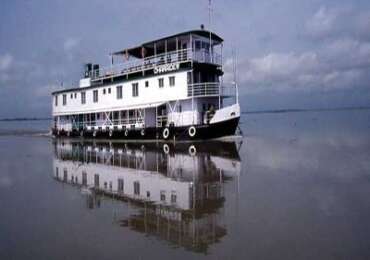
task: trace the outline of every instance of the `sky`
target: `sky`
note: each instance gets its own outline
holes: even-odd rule
[[[224,39],[224,57],[225,81],[231,80],[231,53],[234,48],[237,54],[237,73],[242,110],[258,110],[300,108],[322,108],[356,106],[370,106],[370,1],[330,0],[212,0],[212,22],[210,28]],[[75,1],[55,0],[2,0],[0,7],[0,118],[8,117],[51,116],[51,92],[65,87],[76,86],[82,74],[84,63],[91,62],[108,65],[110,52],[183,31],[200,28],[201,23],[208,29],[208,0],[189,0],[185,1],[167,0],[144,1],[104,0]]]

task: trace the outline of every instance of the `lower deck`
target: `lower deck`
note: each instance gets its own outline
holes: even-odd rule
[[[186,126],[168,126],[158,127],[136,128],[119,128],[115,125],[113,128],[107,127],[106,128],[100,127],[96,130],[80,129],[82,130],[75,129],[71,131],[61,130],[54,128],[52,130],[54,136],[82,137],[108,139],[119,139],[123,140],[136,139],[152,140],[159,139],[167,140],[172,139],[188,140],[217,138],[221,137],[234,135],[238,126],[239,120],[239,116],[235,116],[235,117],[215,123],[210,123]]]
[[[138,130],[152,128],[160,128],[170,126],[174,126],[178,127],[190,125],[196,125],[207,124],[212,118],[213,114],[219,109],[220,103],[218,97],[212,97],[195,100],[193,103],[191,100],[180,100],[163,103],[150,104],[144,107],[138,107],[126,110],[103,111],[88,113],[60,115],[53,116],[53,124],[52,128],[58,131],[71,132],[84,130],[85,131],[124,130]]]

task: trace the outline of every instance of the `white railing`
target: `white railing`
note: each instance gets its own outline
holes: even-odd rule
[[[125,119],[107,120],[109,121],[101,120],[93,120],[89,121],[87,120],[83,122],[73,122],[52,124],[57,129],[61,130],[62,129],[66,131],[78,130],[85,129],[92,130],[96,128],[103,128],[101,129],[105,130],[108,128],[112,129],[116,126],[120,126],[122,128],[129,129],[133,125],[135,125],[135,128],[142,128],[144,125],[144,118],[131,118],[129,119]]]
[[[204,63],[211,63],[221,65],[222,63],[221,55],[215,52],[211,55],[208,50],[203,49],[194,51],[190,49],[183,49],[175,51],[164,53],[157,55],[148,57],[141,59],[137,59],[130,61],[111,66],[98,69],[90,72],[90,76],[92,81],[100,80],[129,74],[132,73],[149,70],[154,68],[160,65],[172,63],[180,63],[184,62],[193,61]]]
[[[220,65],[222,65],[222,60],[221,55],[215,52],[211,55],[208,49],[200,49],[200,50],[196,50],[192,52],[193,55],[192,59],[195,61],[205,63],[210,63]]]
[[[220,83],[210,82],[204,82],[206,83],[201,83],[189,84],[188,87],[188,97],[195,96],[206,96],[219,95],[220,87]]]
[[[202,82],[204,83],[200,83],[188,84],[188,97],[192,97],[192,96],[196,97],[203,96],[219,96],[217,95],[226,96],[235,96],[235,86],[231,84],[227,84],[221,85],[221,83],[215,82]]]

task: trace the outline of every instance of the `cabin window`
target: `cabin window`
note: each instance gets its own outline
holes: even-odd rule
[[[98,102],[98,90],[94,90],[93,93],[93,102],[96,103]]]
[[[164,79],[163,78],[159,78],[158,80],[159,88],[163,88],[164,86]]]
[[[209,50],[210,46],[210,44],[206,42],[202,42],[202,49]]]
[[[99,174],[95,174],[94,177],[94,186],[95,188],[99,188],[100,184],[99,186]]]
[[[70,97],[72,100],[73,98],[73,94],[71,92]]]
[[[85,104],[86,102],[86,92],[81,92],[81,104]]]
[[[122,86],[118,86],[117,85],[116,90],[117,99],[122,99]]]
[[[198,40],[196,40],[195,43],[195,48],[196,50],[200,50],[201,48],[201,42]]]
[[[150,198],[150,191],[147,191],[147,198]]]
[[[162,190],[161,192],[160,190],[160,200],[162,201],[166,201],[166,191]]]
[[[74,93],[74,97],[76,100],[77,96],[77,93]]]
[[[108,88],[108,94],[111,94],[111,88]]]
[[[82,172],[82,184],[83,186],[87,186],[87,173],[86,172]]]
[[[182,105],[179,105],[178,108],[178,112],[180,112],[181,114],[182,110]]]
[[[171,196],[171,203],[175,204],[177,201],[177,195],[176,191],[172,191]]]
[[[106,89],[104,87],[103,92],[104,96],[106,93]]]
[[[58,106],[58,97],[59,96],[55,95],[55,106]]]
[[[118,192],[123,193],[124,191],[124,180],[122,179],[118,179],[118,190],[117,188]]]
[[[139,181],[135,181],[134,184],[134,195],[140,195],[140,185]]]
[[[175,76],[170,76],[169,79],[169,83],[170,87],[175,86]]]
[[[64,168],[63,173],[63,181],[67,181],[68,179],[68,173],[66,168]]]
[[[64,107],[67,103],[67,98],[66,94],[63,94],[63,105]]]
[[[149,81],[145,81],[145,86],[146,88],[149,87]]]
[[[192,76],[191,72],[188,72],[187,75],[187,82],[188,84],[192,84]]]
[[[139,96],[138,83],[133,83],[132,86],[132,96],[135,97]]]

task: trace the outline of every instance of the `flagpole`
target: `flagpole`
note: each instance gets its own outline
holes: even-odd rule
[[[212,49],[212,42],[211,27],[211,0],[209,0],[208,3],[209,19],[209,41],[210,45],[209,52],[211,60],[211,62],[213,62]]]

